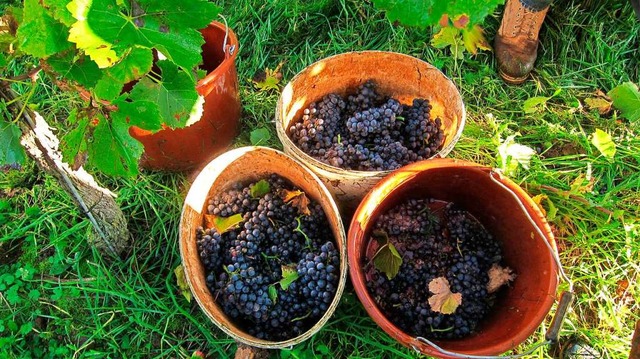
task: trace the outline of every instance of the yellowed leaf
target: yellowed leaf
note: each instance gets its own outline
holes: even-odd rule
[[[605,115],[611,112],[612,107],[612,103],[606,99],[601,97],[591,97],[585,99],[586,106],[590,109],[597,109],[600,115]]]
[[[487,289],[488,293],[494,293],[503,286],[507,284],[515,279],[517,275],[508,267],[504,268],[497,264],[493,264],[488,273],[489,281],[487,285]]]
[[[310,201],[304,192],[299,190],[291,191],[284,189],[281,192],[281,197],[285,203],[291,203],[292,206],[298,208],[299,212],[305,215],[310,215],[311,213],[308,207],[310,203]]]
[[[450,285],[448,281],[445,277],[437,277],[428,284],[429,291],[434,294],[427,300],[430,306],[432,311],[444,314],[453,314],[457,308],[462,302],[462,297],[461,293],[452,293],[450,289]]]
[[[178,265],[174,270],[174,273],[176,276],[177,283],[180,290],[183,295],[190,304],[192,297],[192,296],[191,292],[189,288],[185,273],[184,274],[184,269],[182,265]]]
[[[239,213],[229,217],[222,217],[214,215],[204,214],[204,220],[205,228],[214,228],[218,233],[222,234],[228,231],[239,227],[239,225],[243,220],[243,215]]]
[[[462,29],[462,36],[464,45],[467,50],[474,55],[478,53],[478,49],[482,50],[491,51],[492,47],[486,39],[484,35],[484,30],[479,25],[475,25],[470,28],[466,28]]]

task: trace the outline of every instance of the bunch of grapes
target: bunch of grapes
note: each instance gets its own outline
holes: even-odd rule
[[[293,141],[302,151],[323,162],[333,166],[355,170],[392,170],[413,162],[429,158],[437,153],[442,147],[445,138],[440,118],[433,120],[429,117],[431,107],[428,100],[416,98],[411,106],[403,105],[395,99],[382,96],[377,91],[375,85],[371,80],[358,87],[357,92],[344,98],[336,94],[328,94],[317,103],[311,103],[308,108],[304,109],[302,118],[289,127],[289,134]]]
[[[307,207],[308,212],[295,205],[283,195],[283,191],[295,192],[299,190],[277,175],[271,175],[267,180],[269,192],[252,197],[252,188],[256,183],[245,185],[238,183],[229,190],[209,200],[207,211],[209,215],[226,218],[240,214],[243,220],[232,229],[221,232],[215,228],[198,228],[196,233],[199,255],[205,269],[207,287],[224,312],[240,327],[258,338],[270,340],[285,340],[299,335],[310,329],[324,314],[335,296],[338,285],[340,262],[339,252],[333,241],[333,235],[321,205],[311,200]],[[290,283],[282,284],[287,275]],[[288,268],[292,273],[285,273]]]
[[[438,339],[449,339],[460,338],[472,333],[480,321],[489,311],[495,300],[495,293],[488,293],[489,269],[502,260],[501,249],[498,243],[472,215],[450,203],[425,199],[411,199],[398,205],[379,217],[374,226],[376,231],[384,231],[403,259],[398,274],[390,280],[386,275],[371,266],[367,272],[367,288],[388,319],[404,331],[414,336],[422,336]],[[431,282],[440,277],[447,278],[452,293],[461,293],[461,303],[452,314],[444,314],[430,307],[429,299],[432,295],[428,289]]]

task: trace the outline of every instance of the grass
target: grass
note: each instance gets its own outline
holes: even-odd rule
[[[277,91],[257,92],[250,80],[255,72],[282,64],[283,84],[313,61],[338,53],[368,49],[398,51],[424,59],[442,69],[459,87],[468,109],[468,124],[451,156],[498,167],[499,142],[515,134],[515,141],[538,150],[527,169],[521,168],[511,176],[533,196],[547,196],[542,201],[558,242],[562,263],[575,282],[577,298],[562,331],[562,338],[577,337],[589,342],[606,358],[627,358],[632,329],[640,314],[637,283],[640,259],[640,142],[637,125],[617,118],[615,113],[602,116],[584,106],[584,100],[598,90],[606,92],[624,81],[640,82],[640,24],[627,1],[557,1],[552,7],[541,34],[540,56],[533,78],[522,86],[506,86],[497,76],[492,52],[455,61],[446,51],[429,47],[430,31],[393,26],[368,3],[344,0],[293,1],[224,1],[224,16],[241,40],[238,68],[243,106],[242,131],[235,145],[247,145],[251,129],[263,126],[272,132],[270,146],[279,147],[273,122]],[[173,269],[180,264],[177,229],[182,201],[190,183],[186,175],[145,173],[135,180],[98,179],[119,194],[118,201],[127,215],[134,240],[129,258],[112,264],[102,259],[85,241],[89,225],[55,181],[28,164],[22,171],[0,174],[0,296],[0,357],[124,357],[186,357],[200,349],[214,358],[232,357],[236,345],[207,319],[194,302],[188,303],[177,288]],[[305,343],[273,355],[284,358],[412,358],[418,356],[383,333],[366,314],[349,286],[335,315],[317,335]],[[42,84],[33,97],[47,117],[64,116],[71,99]],[[613,161],[606,160],[591,143],[589,136],[598,128],[611,133],[618,149]],[[535,96],[550,96],[558,89],[562,90],[539,111],[528,115],[523,110],[523,101]],[[500,21],[499,12],[485,20],[485,30],[491,39]],[[516,353],[543,337],[549,319]],[[547,347],[536,351],[531,357],[550,357]]]

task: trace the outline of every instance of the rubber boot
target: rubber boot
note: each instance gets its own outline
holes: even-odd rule
[[[524,6],[520,0],[507,0],[503,16],[500,27],[494,41],[494,47],[500,76],[509,84],[519,84],[525,81],[532,70],[536,59],[539,39],[539,32],[545,17],[548,10],[548,6],[540,11],[534,11]]]

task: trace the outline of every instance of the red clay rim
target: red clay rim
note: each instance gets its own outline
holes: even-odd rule
[[[223,32],[228,31],[228,45],[235,46],[234,51],[219,64],[215,69],[210,72],[202,79],[197,82],[196,86],[196,90],[202,95],[201,91],[204,91],[204,89],[210,82],[214,81],[218,74],[225,72],[232,66],[235,66],[235,61],[239,52],[239,43],[236,34],[229,26],[214,20],[207,26],[223,31]]]
[[[404,332],[391,323],[382,312],[369,294],[360,262],[360,252],[356,246],[356,238],[362,238],[366,231],[361,228],[358,218],[367,207],[371,206],[377,191],[375,190],[387,189],[378,205],[388,200],[390,196],[415,178],[416,166],[421,172],[444,167],[457,167],[474,169],[490,172],[491,168],[467,161],[452,159],[430,159],[426,169],[420,169],[425,161],[408,165],[393,172],[378,183],[363,199],[357,209],[350,224],[347,236],[347,253],[349,264],[349,273],[356,293],[363,306],[371,318],[389,335],[405,346],[417,348],[424,354],[445,358],[453,358],[420,341]],[[491,346],[473,351],[465,351],[460,354],[477,355],[499,355],[516,347],[527,339],[539,326],[544,320],[556,299],[548,295],[536,311],[535,320],[518,333],[514,333],[513,337]],[[534,210],[532,217],[540,220],[542,229],[553,249],[556,250],[556,244],[549,226],[545,218],[526,192],[512,181],[505,177],[500,176],[499,181],[515,192],[520,200]],[[547,289],[549,294],[557,292],[558,278],[556,274],[551,279]],[[552,258],[548,268],[550,273],[558,273],[555,262]],[[375,218],[366,215],[363,222],[365,229],[369,226]],[[434,341],[435,343],[446,349],[446,341]],[[398,181],[397,176],[405,176]]]

